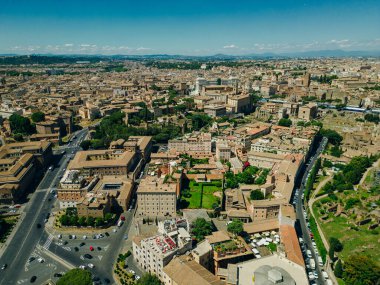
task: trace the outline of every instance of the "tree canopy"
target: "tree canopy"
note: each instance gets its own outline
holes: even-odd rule
[[[35,128],[31,123],[29,119],[20,115],[16,114],[12,114],[9,119],[10,122],[10,126],[13,133],[19,133],[29,135],[35,133]]]
[[[162,285],[162,284],[159,278],[155,275],[148,273],[146,274],[145,274],[138,280],[136,284],[139,285]]]
[[[250,192],[250,199],[253,200],[263,200],[265,198],[263,193],[259,190],[254,190]]]
[[[341,252],[343,249],[343,244],[339,241],[340,240],[334,237],[332,237],[329,239],[330,247],[336,252]]]
[[[193,222],[192,227],[192,233],[198,241],[199,241],[203,240],[206,235],[210,235],[211,234],[213,230],[213,226],[212,222],[209,222],[204,219],[205,218],[198,218]]]
[[[292,121],[289,119],[285,118],[281,118],[278,123],[279,126],[290,127],[292,125]]]
[[[57,285],[73,285],[71,284],[80,285],[91,285],[92,283],[91,273],[89,271],[77,268],[71,270],[66,273],[58,280]]]
[[[320,131],[320,135],[326,137],[328,140],[328,142],[338,147],[343,139],[343,138],[339,133],[333,130],[327,129],[321,129]]]
[[[243,222],[239,220],[236,219],[229,223],[227,227],[227,231],[234,234],[234,235],[238,235],[242,233],[244,229],[243,228]]]
[[[380,279],[380,266],[374,261],[365,255],[354,254],[348,257],[344,264],[343,269],[343,278],[346,284],[365,285],[375,285]]]
[[[45,120],[45,114],[42,112],[38,111],[38,112],[33,113],[31,116],[32,121],[36,123],[36,122],[40,122]]]

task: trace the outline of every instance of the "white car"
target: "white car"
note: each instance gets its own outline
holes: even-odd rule
[[[43,263],[44,261],[44,259],[40,257],[39,259],[38,257],[38,262]]]
[[[85,234],[83,237],[83,240],[86,240],[87,238],[87,236]]]
[[[84,270],[85,268],[86,270],[86,266],[84,265],[80,265],[79,268]]]
[[[90,268],[94,268],[95,266],[91,263],[89,263],[88,266]]]

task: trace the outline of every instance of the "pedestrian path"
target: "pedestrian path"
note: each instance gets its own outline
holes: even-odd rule
[[[48,250],[53,240],[54,236],[51,234],[50,233],[44,245],[43,246],[44,249]]]

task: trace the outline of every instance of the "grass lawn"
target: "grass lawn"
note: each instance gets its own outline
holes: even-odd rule
[[[219,202],[219,201],[218,197],[214,196],[213,192],[221,191],[221,187],[220,187],[213,185],[208,185],[208,183],[195,183],[195,181],[190,181],[189,186],[191,196],[187,198],[183,196],[182,199],[186,200],[189,204],[187,208],[199,208],[212,209],[212,205]],[[202,185],[203,187],[203,196],[202,193]],[[201,199],[202,201],[202,206],[201,203]]]
[[[345,285],[345,283],[343,279],[337,278],[336,277],[338,284],[339,285]]]

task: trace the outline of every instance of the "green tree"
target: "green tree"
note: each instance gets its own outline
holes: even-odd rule
[[[251,191],[250,195],[250,199],[253,200],[263,200],[265,198],[263,193],[259,190],[254,190],[252,191]]]
[[[69,224],[69,218],[68,216],[64,214],[64,215],[61,216],[59,220],[62,225],[65,226]]]
[[[87,216],[87,225],[90,226],[94,226],[95,220],[93,217],[89,216],[88,218]]]
[[[86,226],[86,217],[83,216],[79,218],[78,223],[80,226]]]
[[[84,150],[88,150],[91,145],[91,141],[89,140],[84,140],[80,143],[80,147]]]
[[[278,123],[279,126],[290,127],[292,125],[292,121],[289,119],[285,118],[281,118]]]
[[[78,225],[78,221],[79,219],[77,215],[74,215],[69,218],[69,222],[71,226],[75,226]]]
[[[341,252],[343,249],[343,245],[340,241],[340,240],[334,237],[332,237],[329,239],[330,247],[332,247],[333,248],[335,252]]]
[[[238,235],[242,233],[244,229],[243,228],[243,222],[239,220],[236,219],[229,223],[227,227],[227,231],[230,232],[235,235]]]
[[[200,241],[204,239],[204,237],[211,234],[213,230],[213,226],[212,222],[209,222],[207,221],[203,218],[197,218],[192,224],[192,233],[198,241]]]
[[[9,119],[11,129],[13,133],[19,133],[29,135],[35,133],[35,127],[33,126],[28,118],[21,116],[17,114],[12,114]]]
[[[327,129],[321,129],[320,131],[320,135],[327,138],[329,143],[330,143],[338,147],[343,139],[343,138],[339,133],[333,130]]]
[[[58,280],[57,285],[74,285],[72,284],[79,285],[91,285],[92,283],[92,279],[91,274],[89,271],[77,268],[70,270],[66,273]]]
[[[110,213],[106,213],[105,216],[105,220],[108,221],[112,220],[113,215]]]
[[[342,264],[340,258],[335,265],[334,269],[334,273],[336,277],[341,278],[342,278],[343,274],[343,269]]]
[[[104,223],[104,222],[103,218],[99,217],[98,216],[95,220],[95,225],[98,227],[103,225]]]
[[[31,116],[32,121],[36,123],[39,122],[44,121],[45,119],[45,114],[42,112],[38,111],[38,112],[33,113]]]
[[[162,284],[159,278],[155,275],[148,273],[146,274],[145,274],[135,283],[138,285],[162,285]]]
[[[16,139],[14,140],[19,142],[24,141],[23,135],[19,133],[17,133],[13,135],[13,138]]]
[[[346,284],[363,285],[375,285],[380,279],[380,268],[378,264],[372,259],[365,255],[354,254],[348,257],[344,264],[343,269],[343,278]]]

